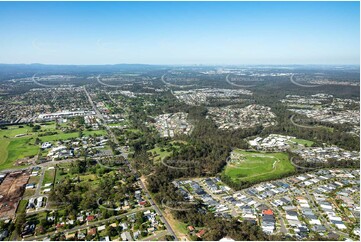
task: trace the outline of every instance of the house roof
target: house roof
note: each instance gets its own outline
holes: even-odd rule
[[[266,209],[268,210],[263,210],[262,213],[264,215],[273,215],[273,211],[270,209]]]
[[[201,237],[205,234],[206,231],[203,229],[199,231],[196,235],[196,236],[200,238]]]
[[[96,233],[96,228],[92,228],[88,230],[88,234],[91,235],[97,234]]]

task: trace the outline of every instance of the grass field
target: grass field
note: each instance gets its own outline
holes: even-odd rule
[[[23,198],[33,196],[35,193],[35,189],[27,189],[24,191]]]
[[[14,126],[8,126],[8,129],[0,129],[0,170],[10,168],[13,166],[14,161],[22,158],[36,155],[40,148],[34,145],[35,138],[35,133],[33,132],[31,127],[27,126],[20,127],[18,125]],[[23,134],[27,136],[18,137],[14,137],[19,134]],[[48,125],[45,125],[41,127],[48,127]]]
[[[3,169],[11,168],[13,166],[13,162],[19,159],[23,158],[37,155],[39,150],[39,147],[34,145],[34,139],[32,138],[15,138],[13,139],[0,139],[0,170]]]
[[[172,155],[172,153],[171,149],[174,148],[177,150],[180,149],[180,144],[186,144],[187,142],[179,140],[175,141],[169,142],[169,144],[164,147],[163,148],[163,152],[161,147],[156,147],[150,150],[147,151],[150,152],[151,152],[150,158],[152,158],[153,162],[158,162],[162,160],[167,157]]]
[[[283,153],[272,153],[254,152],[239,150],[233,151],[237,153],[242,157],[238,160],[229,162],[226,167],[224,171],[225,175],[231,178],[234,182],[241,181],[248,181],[252,182],[257,181],[264,181],[278,178],[280,176],[294,171],[295,168],[293,167],[288,158],[287,154]]]
[[[299,144],[301,144],[305,146],[313,146],[311,145],[315,142],[311,141],[302,139],[293,139],[290,141],[297,142]]]
[[[83,135],[86,136],[91,136],[89,135],[95,136],[93,135],[97,136],[100,136],[105,135],[108,133],[104,130],[95,130],[93,131],[83,131]]]
[[[54,183],[55,175],[55,169],[51,169],[53,170],[46,170],[45,172],[43,181],[42,186],[43,186],[48,183]]]
[[[0,130],[0,138],[5,138],[5,135],[8,138],[13,138],[17,135],[22,134],[28,134],[32,135],[32,128],[27,126],[23,126],[22,128],[19,128],[19,126],[8,126],[8,129],[4,129]]]
[[[29,179],[28,184],[35,183],[36,185],[39,181],[40,180],[40,176],[31,176]]]
[[[153,157],[153,161],[160,161],[164,159],[165,157],[170,156],[172,152],[169,152],[164,149],[164,152],[163,150],[162,152],[160,147],[157,147],[148,151],[152,153],[152,154],[155,153],[155,155]]]
[[[175,219],[170,213],[170,211],[164,211],[164,214],[163,214],[172,228],[173,228],[175,233],[180,240],[188,240],[190,239],[188,235],[187,224],[186,224]],[[186,238],[188,239],[185,239]]]
[[[10,140],[6,139],[1,139],[0,137],[0,165],[4,163],[6,160],[8,156],[8,146],[10,142]]]
[[[28,200],[24,200],[24,199],[20,201],[18,205],[17,211],[16,212],[17,214],[23,212],[25,212],[27,203],[28,203]]]
[[[65,140],[79,137],[79,132],[73,132],[71,133],[62,133],[46,136],[39,137],[39,138],[42,142],[46,142],[58,140]],[[96,136],[105,135],[107,131],[103,130],[97,130],[95,131],[83,131],[83,136]]]

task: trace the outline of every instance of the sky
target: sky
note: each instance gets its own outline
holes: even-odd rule
[[[0,63],[84,64],[112,64],[129,63],[183,65],[196,64],[212,65],[249,64],[360,64],[360,2],[0,2]]]

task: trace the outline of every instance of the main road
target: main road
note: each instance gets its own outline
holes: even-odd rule
[[[162,212],[157,205],[153,200],[149,192],[141,179],[138,179],[138,181],[147,198],[154,209],[160,216],[160,218],[165,225],[169,233],[173,236],[174,236],[175,240],[178,240],[174,231],[168,222],[163,215]],[[106,128],[113,141],[116,145],[119,145],[118,139],[115,136],[111,129],[105,122],[105,120],[103,116],[96,107],[90,95],[84,86],[84,90],[94,111],[99,119],[103,121],[104,125]],[[126,163],[133,174],[135,174],[138,178],[137,174],[136,170],[133,168],[127,158],[127,153],[126,155],[123,151],[122,154],[125,159]],[[114,100],[110,99],[115,103],[113,104],[117,105],[114,101]]]

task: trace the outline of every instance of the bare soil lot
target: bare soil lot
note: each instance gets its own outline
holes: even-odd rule
[[[0,185],[0,218],[14,218],[17,206],[20,200],[25,189],[25,184],[27,184],[30,175],[28,171],[23,171],[19,172],[14,172],[7,175],[4,180]]]

